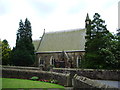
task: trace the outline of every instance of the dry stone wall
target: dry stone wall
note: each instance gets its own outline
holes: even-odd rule
[[[75,90],[77,89],[81,89],[79,90],[84,89],[89,89],[92,90],[90,89],[94,90],[92,89],[99,90],[97,89],[102,90],[118,90],[120,89],[110,86],[107,85],[96,81],[82,76],[78,76],[76,73],[75,76],[73,78],[73,84],[74,82],[73,86]]]
[[[54,73],[55,72],[64,73],[71,73],[72,78],[75,74],[82,76],[87,77],[91,79],[95,79],[106,80],[113,80],[120,81],[120,70],[108,70],[94,69],[75,69],[61,68],[53,68]]]
[[[11,66],[4,67],[6,66],[2,67],[2,77],[9,78],[22,78],[29,79],[34,76],[40,77],[39,78],[39,79],[50,80],[50,79],[57,80],[58,82],[58,84],[68,87],[71,86],[69,87],[73,86],[74,88],[74,90],[84,90],[82,89],[87,90],[85,89],[92,90],[90,89],[99,90],[118,90],[120,89],[116,88],[103,84],[92,79],[91,80],[91,77],[95,79],[99,78],[98,77],[98,76],[102,78],[101,79],[105,77],[103,75],[107,75],[106,77],[108,76],[110,77],[106,79],[110,79],[110,78],[119,80],[119,78],[117,77],[120,73],[119,73],[120,71],[119,70],[113,71],[115,70],[100,70],[86,69],[82,70],[84,69],[69,69],[65,68],[63,70],[63,68],[61,69],[55,68],[51,71],[47,72],[49,71],[42,71],[38,69],[40,68],[24,67],[9,67]],[[52,71],[56,71],[57,72],[52,72]],[[93,77],[94,75],[96,77]],[[88,78],[89,76],[90,78]],[[114,78],[112,78],[113,76]],[[92,75],[93,73],[93,76]],[[114,76],[115,74],[115,77]]]
[[[34,76],[36,76],[40,78],[38,79],[51,80],[49,79],[53,80],[57,80],[58,82],[58,84],[65,86],[70,86],[70,74],[66,74],[53,72],[49,72],[37,70],[30,70],[26,69],[25,71],[25,69],[21,69],[9,68],[2,68],[2,77],[5,78],[22,78],[29,79]]]

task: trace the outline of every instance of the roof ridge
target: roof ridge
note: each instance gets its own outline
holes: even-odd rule
[[[46,32],[46,34],[55,33],[59,33],[68,32],[77,31],[85,29],[86,28],[75,28],[77,29],[72,29],[64,30],[56,31]]]

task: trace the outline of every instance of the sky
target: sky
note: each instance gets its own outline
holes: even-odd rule
[[[19,23],[21,18],[24,23],[26,17],[31,22],[32,30],[32,35],[33,33],[32,39],[34,40],[39,39],[42,35],[45,28],[45,32],[47,32],[66,31],[72,29],[81,28],[85,28],[85,20],[87,13],[88,13],[91,20],[93,19],[93,15],[96,13],[98,13],[101,15],[101,19],[105,20],[105,24],[107,25],[107,29],[111,32],[113,32],[115,33],[118,28],[118,3],[120,0],[0,0],[0,39],[2,40],[6,39],[8,42],[11,48],[14,46],[15,46],[16,40],[16,34],[19,27]]]

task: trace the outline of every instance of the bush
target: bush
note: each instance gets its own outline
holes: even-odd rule
[[[37,76],[34,76],[30,78],[30,79],[35,81],[39,79]]]

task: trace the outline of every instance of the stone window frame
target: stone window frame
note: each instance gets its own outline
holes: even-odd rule
[[[40,56],[39,59],[39,63],[38,61],[39,66],[44,66],[45,62],[43,59],[42,60]]]
[[[55,62],[55,60],[53,56],[51,56],[50,59],[50,65],[54,66]]]
[[[81,63],[82,56],[80,54],[78,57],[77,55],[76,62],[76,67],[79,68]]]

